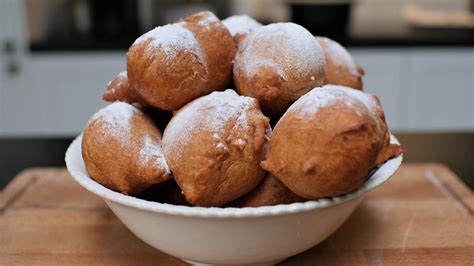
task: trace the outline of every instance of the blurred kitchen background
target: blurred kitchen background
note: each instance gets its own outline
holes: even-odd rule
[[[263,23],[282,21],[293,21],[302,25],[314,34],[331,37],[346,46],[365,71],[364,83],[366,91],[380,95],[390,128],[400,139],[407,151],[405,162],[439,162],[447,165],[473,189],[474,182],[474,0],[412,0],[297,1],[273,0],[196,1],[148,0],[0,0],[0,189],[22,169],[39,166],[63,166],[64,151],[73,138],[80,133],[91,115],[105,103],[100,99],[109,80],[117,73],[125,68],[126,50],[138,36],[156,26],[168,23],[197,11],[210,10],[222,18],[235,14],[248,14]]]

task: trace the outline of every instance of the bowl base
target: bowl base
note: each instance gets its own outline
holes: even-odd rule
[[[199,266],[204,266],[213,265],[218,266],[216,265],[223,266],[227,265],[231,266],[242,265],[244,264],[209,264],[197,262],[189,260],[181,259],[184,261],[192,265]],[[283,258],[285,259],[280,259],[272,261],[265,262],[252,264],[246,264],[244,265],[260,266],[268,266],[275,265],[287,259],[288,258]]]

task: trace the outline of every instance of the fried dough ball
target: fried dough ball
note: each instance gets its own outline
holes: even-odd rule
[[[376,165],[382,164],[383,163],[390,159],[398,156],[403,154],[405,151],[401,145],[392,143],[387,144],[384,145],[384,149],[382,151],[379,155],[376,161]]]
[[[379,155],[388,147],[390,138],[379,101],[375,96],[343,86],[327,85],[322,88],[315,88],[295,102],[282,117],[275,127],[270,144],[267,160],[262,163],[262,167],[272,173],[286,186],[295,193],[307,199],[316,199],[344,194],[355,190],[362,185],[371,169],[375,166]]]
[[[335,41],[326,37],[315,36],[324,52],[325,58],[325,66],[326,64],[324,84],[328,84],[341,85],[360,90],[363,89],[362,77],[364,74],[364,70],[356,64],[353,58],[345,48]]]
[[[232,90],[227,90],[223,92],[214,92],[190,102],[175,114],[164,131],[163,140],[163,150],[176,181],[181,188],[188,202],[194,205],[209,207],[221,206],[245,194],[257,186],[266,173],[259,165],[264,158],[266,149],[266,145],[270,131],[268,118],[262,114],[255,99],[238,95]]]
[[[107,90],[103,95],[103,100],[109,102],[120,101],[125,102],[131,104],[138,104],[142,106],[146,106],[146,104],[143,100],[133,88],[128,80],[127,71],[123,71],[118,74],[111,80],[107,86]]]
[[[246,15],[234,15],[222,20],[222,22],[230,32],[237,46],[250,32],[262,26],[263,25],[252,18]]]
[[[100,110],[91,118],[84,132],[82,143],[82,154],[86,168],[91,178],[108,188],[126,194],[134,194],[142,191],[153,185],[167,180],[171,177],[169,168],[161,148],[161,133],[147,116],[134,106],[121,102],[115,102]]]
[[[232,75],[232,64],[235,54],[235,46],[231,35],[218,18],[209,11],[198,13],[172,24],[156,28],[138,38],[130,48],[127,55],[127,68],[129,81],[134,89],[146,103],[156,108],[167,110],[176,110],[195,98],[209,93],[216,90],[223,90],[228,84]]]
[[[234,74],[234,80],[236,87],[240,94],[256,98],[259,102],[264,113],[270,116],[277,116],[283,114],[291,103],[313,88],[322,85],[324,80],[324,55],[319,43],[314,41],[314,37],[305,28],[293,23],[275,23],[257,28],[246,37],[240,45],[235,59]]]
[[[144,113],[150,117],[160,130],[164,130],[164,129],[172,116],[172,112],[158,109],[152,107],[145,103],[136,92],[129,83],[127,75],[127,70],[120,73],[109,82],[107,91],[103,95],[103,99],[110,102],[119,101],[125,102],[139,107]]]
[[[249,207],[272,206],[282,204],[289,204],[297,202],[301,202],[305,200],[305,199],[297,195],[290,190],[279,181],[276,177],[271,174],[268,174],[255,189],[227,205],[230,207]]]

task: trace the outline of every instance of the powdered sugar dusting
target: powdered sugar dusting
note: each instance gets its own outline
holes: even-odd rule
[[[135,41],[133,45],[137,45],[147,41],[151,41],[148,45],[147,52],[152,55],[153,50],[159,47],[165,52],[169,59],[174,59],[177,55],[176,51],[183,50],[188,51],[197,55],[201,63],[205,65],[205,59],[201,48],[193,33],[185,27],[187,23],[183,22],[170,24],[156,28],[144,34]]]
[[[330,57],[333,64],[337,67],[341,67],[348,68],[350,72],[357,76],[358,71],[357,67],[352,57],[346,49],[341,45],[337,42],[325,37],[317,37],[318,41],[320,42],[323,49],[325,53],[325,56]]]
[[[324,55],[319,43],[315,41],[314,36],[304,28],[294,23],[276,23],[260,27],[249,34],[242,44],[243,49],[236,58],[236,64],[238,68],[243,68],[245,76],[250,79],[257,73],[258,69],[264,66],[270,67],[284,79],[287,80],[291,78],[287,75],[289,72],[294,73],[299,76],[292,78],[300,78],[304,77],[310,73],[322,73],[324,66]],[[322,74],[320,78],[321,84],[323,79]]]
[[[92,116],[90,121],[96,120],[100,118],[105,122],[114,125],[128,125],[129,119],[133,116],[134,112],[138,111],[136,108],[129,104],[122,102],[115,102],[101,109]]]
[[[126,69],[125,71],[123,71],[116,75],[118,76],[114,77],[115,80],[116,77],[127,78],[128,78],[127,73]],[[113,80],[110,80],[107,85],[108,88],[112,83]],[[113,91],[115,91],[115,88],[113,88]]]
[[[158,141],[153,141],[150,137],[149,135],[145,135],[143,142],[143,146],[140,151],[140,161],[143,165],[147,165],[151,163],[165,167],[165,169],[168,173],[170,171],[167,163],[164,157],[164,154],[161,147],[160,146]]]
[[[123,78],[127,78],[128,76],[127,75],[127,71],[126,70],[121,72],[117,75]]]
[[[329,89],[334,91],[349,102],[349,104],[356,102],[358,102],[364,104],[369,110],[370,111],[374,111],[376,108],[376,104],[373,97],[370,94],[344,86],[330,85],[326,85],[322,87],[324,88],[322,89]]]
[[[246,34],[262,26],[263,25],[246,15],[237,15],[226,18],[222,21],[233,37],[239,34]]]
[[[362,115],[367,113],[371,114],[375,114],[376,106],[373,98],[368,94],[348,87],[333,85],[326,85],[321,88],[315,88],[300,98],[288,109],[287,113],[296,108],[300,111],[303,116],[310,115],[314,115],[321,108],[327,107],[339,102],[342,102],[349,106],[354,107],[357,114]],[[365,108],[361,109],[360,103]]]
[[[238,139],[234,142],[238,145],[241,146],[245,146],[246,145],[246,141],[242,139]]]
[[[235,91],[229,89],[223,92],[214,92],[208,95],[195,100],[185,106],[175,114],[166,129],[164,135],[164,145],[173,145],[173,149],[180,152],[183,144],[194,137],[196,131],[207,131],[214,141],[221,143],[226,143],[225,137],[221,134],[225,132],[225,127],[231,121],[237,119],[234,126],[242,128],[249,127],[248,123],[246,110],[255,104],[252,98],[238,95]],[[217,148],[224,145],[216,144]]]
[[[140,111],[131,105],[123,102],[115,102],[101,109],[90,118],[89,123],[94,121],[100,119],[104,122],[103,127],[113,136],[118,139],[122,139],[126,137],[130,132],[130,120],[134,113]]]
[[[213,13],[209,12],[202,12],[203,14],[201,20],[196,24],[199,26],[207,28],[205,29],[210,29],[210,27],[211,25],[219,22],[219,20]]]

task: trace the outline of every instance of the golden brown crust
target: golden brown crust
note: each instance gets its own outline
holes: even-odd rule
[[[378,165],[390,159],[398,156],[404,153],[405,151],[401,145],[395,144],[390,144],[387,146],[385,146],[381,153],[379,155],[376,162],[376,165]]]
[[[235,59],[234,74],[234,80],[236,87],[240,94],[257,98],[264,113],[270,116],[278,116],[284,113],[290,104],[314,87],[321,86],[324,80],[324,57],[322,49],[307,30],[298,25],[291,23],[278,23],[260,27],[247,36],[240,45]]]
[[[231,33],[237,48],[246,37],[249,34],[254,30],[262,26],[262,24],[250,17],[246,15],[235,15],[222,20],[222,22]]]
[[[377,99],[371,95],[341,86],[325,86],[321,88],[317,88],[302,97],[291,106],[275,127],[270,144],[268,159],[262,163],[262,167],[273,174],[296,194],[307,199],[335,196],[350,192],[361,186],[370,170],[375,166],[377,158],[386,144],[386,140],[389,135]]]
[[[235,48],[232,37],[228,31],[215,15],[210,12],[201,12],[169,25],[157,28],[141,37],[131,46],[127,55],[127,66],[128,74],[131,84],[144,100],[150,105],[163,110],[176,110],[193,99],[216,90],[223,90],[229,82],[232,74],[232,62],[235,55]]]
[[[324,51],[326,68],[325,71],[325,77],[324,84],[329,84],[340,85],[349,87],[360,90],[363,90],[362,76],[364,75],[364,71],[361,67],[357,65],[352,57],[345,48],[335,41],[326,37],[316,36],[316,38]]]
[[[272,206],[282,204],[288,204],[305,201],[305,199],[297,195],[290,190],[279,181],[276,177],[269,173],[260,183],[255,189],[241,197],[235,200],[228,204],[228,207],[249,207]]]
[[[208,79],[209,79],[205,93],[198,96],[204,95],[216,90],[222,90],[226,88],[232,77],[233,62],[236,52],[232,37],[227,29],[215,15],[208,11],[195,14],[184,19],[187,23],[187,27],[194,33],[206,57],[205,59],[208,71]],[[207,21],[208,20],[212,20],[212,22],[205,23],[201,25],[203,21]]]
[[[142,191],[154,184],[170,179],[170,172],[161,149],[161,134],[150,119],[138,109],[128,104],[121,102],[115,102],[96,113],[89,122],[84,132],[82,143],[82,153],[86,168],[91,177],[99,183],[111,189],[128,195]]]
[[[241,42],[246,38],[249,33],[245,33],[247,34],[238,34],[233,37],[236,47],[238,47]]]
[[[138,103],[142,106],[146,106],[146,104],[141,98],[138,93],[134,90],[130,83],[128,79],[127,72],[123,71],[115,76],[110,82],[107,86],[107,90],[103,95],[103,100],[110,102],[119,101],[126,102],[132,104]]]
[[[381,131],[385,132],[384,137],[384,141],[383,146],[379,154],[375,165],[378,165],[392,158],[400,155],[404,153],[404,150],[402,146],[398,144],[390,144],[390,133],[385,119],[385,115],[379,98],[375,95],[372,95],[376,103],[375,108],[374,107],[376,113],[379,118],[380,123]]]
[[[239,197],[253,189],[258,184],[265,174],[259,163],[264,158],[269,131],[268,120],[261,112],[256,101],[252,98],[239,96],[231,89],[224,92],[215,92],[192,101],[176,113],[165,130],[163,138],[163,149],[176,181],[181,188],[187,200],[194,205],[209,207],[214,206],[221,206]]]

